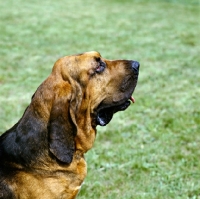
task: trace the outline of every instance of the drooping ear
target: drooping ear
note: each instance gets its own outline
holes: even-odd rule
[[[49,130],[49,147],[52,154],[60,161],[64,163],[70,164],[72,162],[74,151],[75,153],[75,143],[74,138],[76,134],[76,127],[70,116],[69,106],[70,102],[70,100],[65,97],[61,97],[55,101],[53,105],[50,118],[48,132]]]

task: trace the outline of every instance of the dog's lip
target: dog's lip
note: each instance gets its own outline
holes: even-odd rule
[[[103,103],[99,105],[97,109],[97,113],[104,109],[115,107],[121,106],[122,105],[128,101],[130,100],[132,103],[135,103],[135,100],[133,96],[132,95],[128,98],[126,98],[122,101],[116,103],[108,104],[103,104]]]
[[[123,111],[127,109],[130,106],[131,102],[128,98],[127,100],[120,103],[105,107],[104,105],[104,107],[100,107],[97,111],[96,118],[95,116],[97,124],[97,125],[104,126],[108,124],[111,120],[114,114],[119,111]]]

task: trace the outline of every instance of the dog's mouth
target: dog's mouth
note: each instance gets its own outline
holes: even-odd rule
[[[103,100],[97,108],[96,113],[96,125],[104,126],[108,124],[111,120],[114,114],[119,111],[123,111],[127,109],[130,106],[131,102],[135,103],[135,99],[132,96],[133,93],[137,84],[138,76],[139,65],[136,66],[138,66],[137,71],[137,73],[125,76],[125,77],[121,84],[120,85],[119,92],[114,93],[112,96],[113,97],[107,97],[109,98]],[[136,67],[132,65],[132,66],[134,70],[134,73],[136,69],[133,67]],[[136,62],[131,62],[132,64]]]
[[[123,111],[127,109],[130,105],[132,101],[133,104],[135,101],[135,100],[131,95],[131,97],[125,100],[117,105],[112,105],[108,107],[108,106],[102,108],[101,105],[99,107],[97,111],[97,115],[96,119],[97,125],[104,126],[108,124],[111,120],[114,114],[115,113],[119,111]]]

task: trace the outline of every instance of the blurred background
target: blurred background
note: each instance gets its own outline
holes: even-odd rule
[[[25,1],[21,0],[0,1],[0,135],[18,121],[30,101],[32,95],[40,84],[50,73],[53,65],[57,59],[63,56],[94,50],[99,51],[104,58],[111,59],[131,59],[139,61],[141,65],[138,85],[134,93],[135,103],[128,110],[116,114],[110,124],[105,127],[99,127],[95,145],[86,155],[88,166],[88,175],[79,194],[79,199],[119,199],[169,199],[173,198],[180,199],[200,199],[200,193],[200,88],[200,0],[103,0],[99,1],[89,0],[59,0],[55,1],[49,0],[44,1],[34,0]]]

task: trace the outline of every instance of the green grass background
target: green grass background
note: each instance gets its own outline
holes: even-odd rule
[[[93,50],[99,51],[103,57],[110,59],[131,59],[138,60],[141,64],[139,82],[134,94],[136,101],[127,111],[116,114],[110,124],[106,127],[99,127],[95,145],[86,155],[88,166],[88,174],[78,198],[83,199],[183,199],[200,199],[200,193],[200,60],[200,0],[103,0],[99,1],[89,0],[59,0],[55,1],[51,0],[40,1],[34,0],[25,1],[21,0],[7,0],[0,3],[0,134],[16,123],[29,103],[32,95],[41,82],[48,76],[55,61],[61,56]]]

